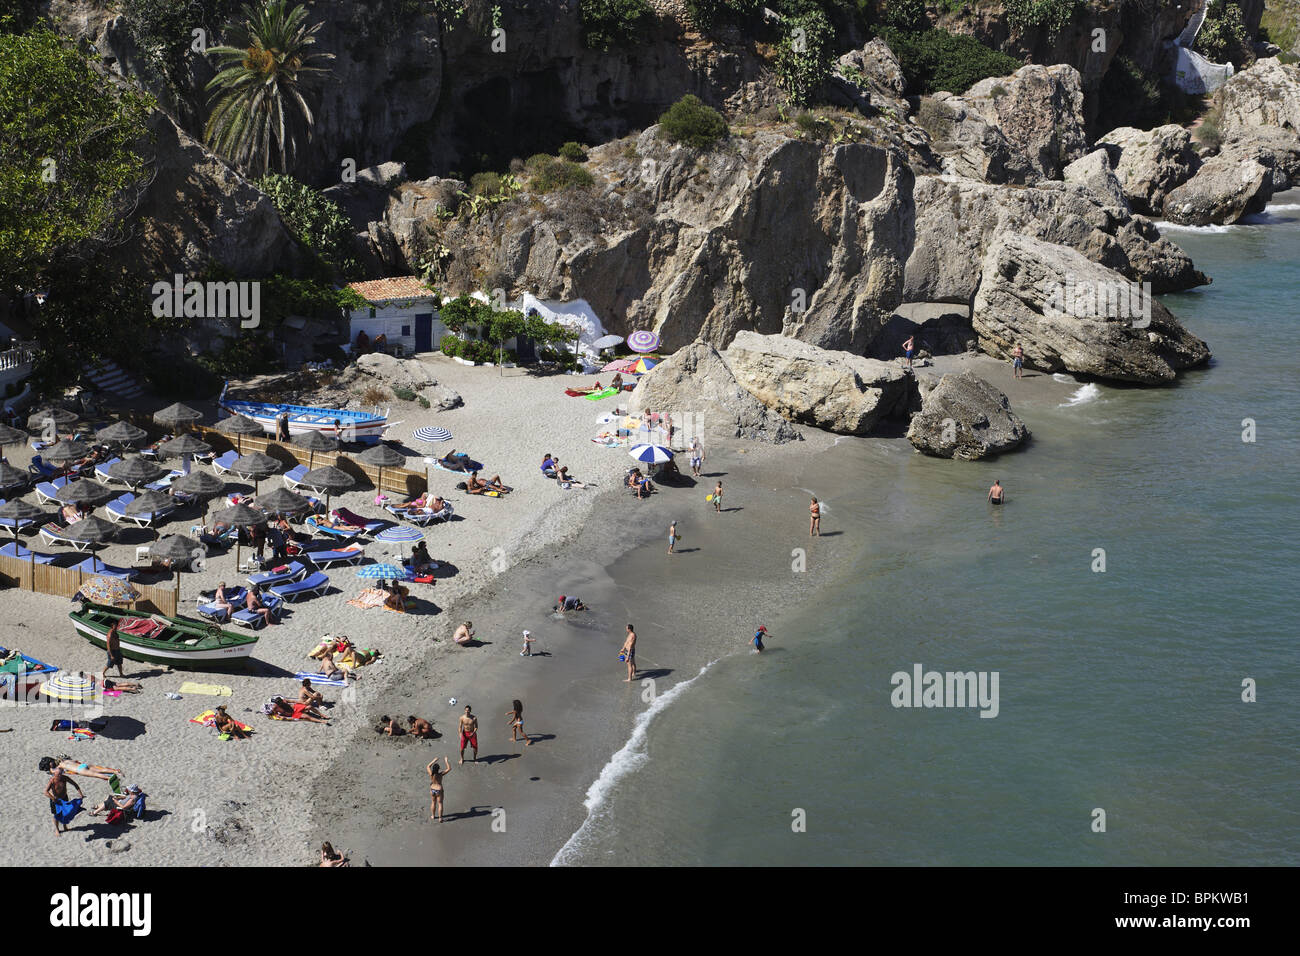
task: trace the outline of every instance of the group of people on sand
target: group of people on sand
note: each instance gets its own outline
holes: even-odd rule
[[[426,719],[410,715],[406,718],[408,726],[404,728],[401,724],[399,718],[382,715],[380,723],[380,732],[391,737],[403,736],[408,734],[418,739],[433,739],[438,736],[434,731],[431,723]]]
[[[445,790],[444,777],[452,771],[448,756],[444,755],[440,758],[436,758],[425,767],[429,778],[430,808],[430,819],[441,823],[444,818]],[[466,748],[471,750],[471,762],[477,763],[479,720],[473,712],[472,705],[466,704],[458,721],[459,751],[459,763],[464,765]],[[522,742],[527,746],[531,746],[532,740],[524,729],[523,704],[519,699],[513,699],[510,710],[506,712],[506,723],[511,733],[511,742]]]
[[[122,769],[76,761],[69,756],[41,758],[38,769],[49,774],[44,790],[44,796],[48,799],[56,836],[68,831],[71,818],[66,805],[75,802],[70,800],[68,787],[75,789],[79,800],[84,800],[86,794],[74,778],[78,776],[109,782],[113,790],[102,803],[93,806],[87,811],[91,817],[108,814],[108,822],[128,822],[142,815],[146,796],[139,785],[123,786],[120,779]]]

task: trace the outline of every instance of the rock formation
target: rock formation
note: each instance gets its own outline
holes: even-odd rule
[[[921,410],[912,417],[907,433],[908,440],[919,450],[929,455],[964,460],[976,460],[1006,452],[1023,444],[1030,436],[1028,428],[1012,410],[1006,396],[986,381],[968,372],[946,375],[923,395]]]
[[[1007,77],[983,79],[965,92],[959,99],[1002,133],[1011,146],[1025,156],[1038,175],[1053,179],[1059,178],[1064,167],[1087,152],[1087,138],[1084,127],[1082,90],[1078,71],[1069,65],[1043,66],[1031,63]]]
[[[1122,209],[1127,208],[1129,204],[1126,196],[1112,168],[1107,152],[1103,149],[1097,149],[1065,167],[1063,174],[1064,181],[1084,186],[1105,205],[1118,207]]]
[[[1129,204],[1134,211],[1146,215],[1162,216],[1165,197],[1174,189],[1192,177],[1200,166],[1200,160],[1192,145],[1190,135],[1181,127],[1170,124],[1147,131],[1124,127],[1113,130],[1099,140],[1097,144],[1107,150],[1117,179]]]
[[[1192,178],[1169,193],[1164,202],[1164,216],[1172,222],[1191,225],[1223,224],[1236,222],[1246,215],[1262,211],[1272,194],[1273,173],[1254,158],[1234,152],[1218,155],[1206,161]]]
[[[1072,249],[1027,236],[1006,234],[985,255],[980,286],[973,305],[972,321],[982,352],[1007,359],[1017,343],[1024,348],[1026,366],[1050,372],[1063,371],[1122,381],[1155,384],[1172,381],[1178,370],[1204,363],[1211,355],[1205,343],[1191,335],[1163,305],[1148,298],[1135,304],[1130,282],[1119,274],[1088,259]],[[1138,314],[1149,306],[1149,322]]]

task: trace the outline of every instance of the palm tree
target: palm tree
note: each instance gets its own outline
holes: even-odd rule
[[[301,4],[288,10],[286,0],[268,0],[261,6],[244,6],[245,23],[231,27],[227,36],[231,44],[209,48],[219,59],[218,73],[206,88],[217,96],[204,133],[209,145],[247,171],[265,174],[274,159],[279,170],[286,173],[297,149],[297,134],[302,130],[310,140],[315,117],[304,95],[310,85],[329,70],[323,65],[334,58],[332,54],[309,52],[323,23],[306,25],[306,10]]]

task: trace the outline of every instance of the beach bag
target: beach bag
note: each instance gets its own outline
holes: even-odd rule
[[[458,482],[455,486],[457,490],[463,490],[461,491],[467,490],[467,482]]]
[[[124,811],[117,807],[113,807],[106,816],[105,821],[110,824],[124,825],[126,822],[126,815]]]

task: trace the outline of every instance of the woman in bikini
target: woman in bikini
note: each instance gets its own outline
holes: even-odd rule
[[[220,734],[225,734],[237,739],[244,739],[248,737],[248,732],[243,729],[238,722],[228,715],[225,705],[219,705],[216,709],[213,720],[214,726]]]
[[[507,722],[512,731],[512,742],[517,742],[521,736],[526,745],[531,745],[531,741],[524,729],[521,700],[516,699],[512,701],[512,711],[507,713]]]
[[[450,763],[445,754],[442,758],[443,768],[439,770],[437,758],[426,767],[430,779],[431,819],[442,823],[444,794],[443,778],[450,770]]]

